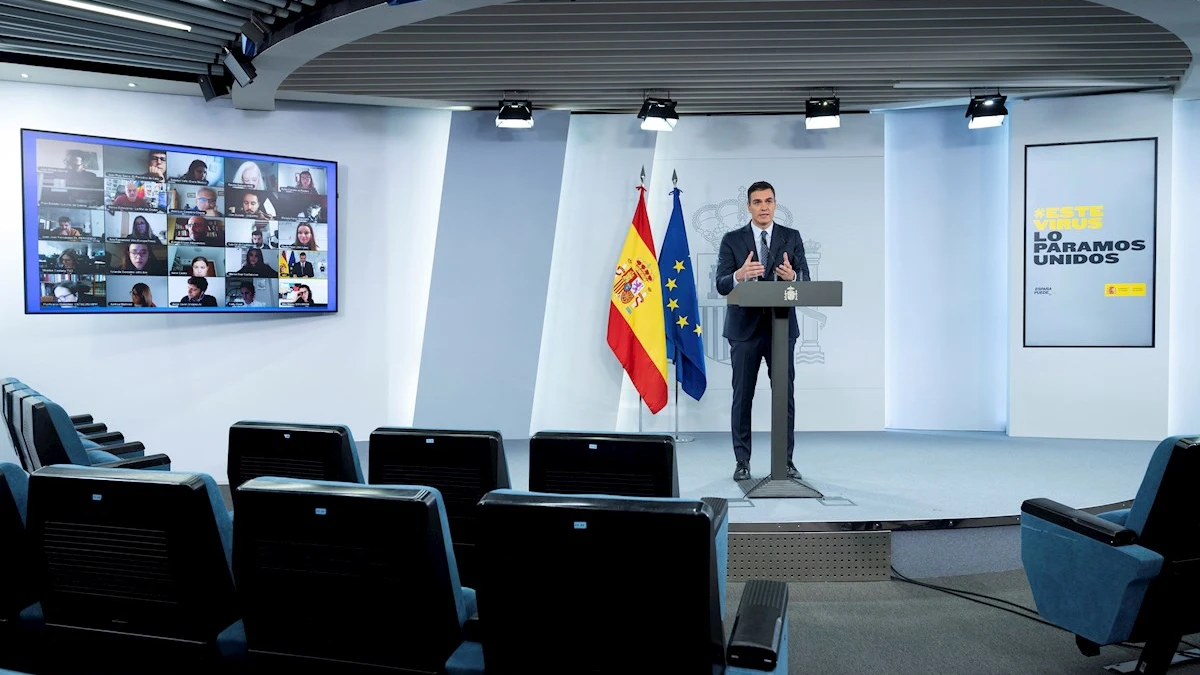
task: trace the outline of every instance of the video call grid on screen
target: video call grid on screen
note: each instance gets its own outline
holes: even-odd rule
[[[337,166],[335,162],[22,129],[22,142],[26,313],[114,313],[337,312],[336,256]]]

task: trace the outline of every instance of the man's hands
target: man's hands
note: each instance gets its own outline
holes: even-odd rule
[[[752,251],[747,257],[743,265],[735,274],[735,278],[739,283],[747,281],[748,279],[758,277],[762,275],[765,269],[764,265],[760,262],[752,260],[754,254]]]
[[[785,251],[782,264],[778,265],[775,269],[776,276],[783,281],[795,281],[797,278],[797,274],[790,264],[787,253]]]
[[[765,268],[761,262],[753,260],[754,254],[752,251],[747,257],[742,266],[735,274],[735,279],[740,283],[763,275]],[[775,268],[775,273],[778,278],[783,281],[794,281],[799,277],[790,263],[787,253],[785,251],[782,263]]]

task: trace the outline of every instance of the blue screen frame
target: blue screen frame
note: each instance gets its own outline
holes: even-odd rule
[[[69,315],[74,314],[255,314],[264,313],[281,314],[336,313],[338,309],[338,166],[336,161],[253,153],[223,149],[28,129],[22,128],[21,133],[23,214],[22,218],[25,307],[25,314]],[[171,307],[165,302],[163,306],[142,308],[120,307],[79,307],[45,306],[41,305],[41,274],[38,245],[38,196],[40,187],[36,147],[37,141],[42,139],[171,152],[220,155],[228,159],[303,164],[316,168],[324,168],[326,175],[326,208],[328,276],[327,281],[327,299],[325,306],[294,306],[254,307],[219,306],[215,307]],[[284,249],[267,249],[276,252]]]

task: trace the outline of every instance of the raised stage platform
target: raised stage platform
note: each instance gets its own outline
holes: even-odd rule
[[[685,434],[695,440],[676,443],[681,497],[726,497],[730,504],[730,579],[761,577],[816,581],[886,579],[891,566],[913,577],[995,572],[1020,568],[1018,513],[1024,499],[1043,496],[1082,509],[1126,505],[1135,495],[1156,442],[1012,438],[1002,433],[886,431],[797,433],[794,460],[804,480],[824,495],[823,499],[747,499],[732,478],[734,461],[728,433]],[[528,441],[506,438],[505,447],[514,489],[528,488]],[[756,478],[769,474],[769,434],[755,434],[751,474]]]

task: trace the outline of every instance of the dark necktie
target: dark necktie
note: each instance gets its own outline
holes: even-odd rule
[[[769,258],[769,254],[767,238],[767,234],[765,230],[760,232],[760,261],[764,266],[763,279],[770,279],[770,270],[766,268]]]

